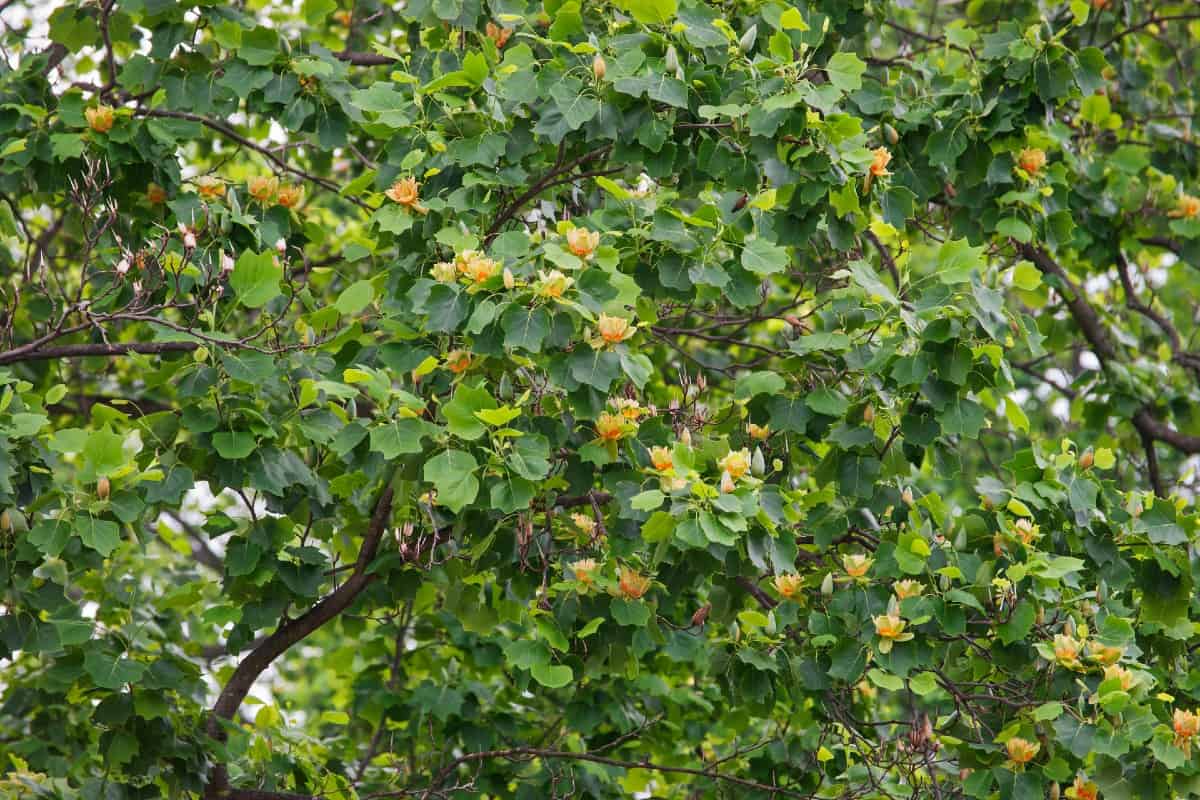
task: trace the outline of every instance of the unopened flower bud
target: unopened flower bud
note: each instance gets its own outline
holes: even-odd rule
[[[285,255],[287,248],[287,244],[285,238],[279,238],[275,244],[275,248],[277,252],[281,255]]]
[[[901,497],[902,501],[907,505],[911,507],[914,503],[914,496],[910,487],[905,487],[902,492]]]
[[[820,590],[822,595],[826,597],[832,596],[834,587],[834,577],[832,572],[828,572],[825,576],[821,584]]]
[[[593,59],[592,64],[592,70],[594,75],[597,80],[603,80],[606,74],[607,67],[605,59],[598,53]]]
[[[756,447],[753,453],[751,463],[751,469],[753,474],[760,477],[766,473],[765,457],[760,447]]]
[[[235,262],[231,255],[222,252],[220,260],[222,274],[227,275],[231,274],[235,267]]]
[[[665,67],[668,72],[675,72],[680,69],[680,64],[677,52],[674,45],[670,45],[666,51],[665,60]]]
[[[757,25],[755,24],[745,31],[739,40],[739,49],[744,53],[748,53],[753,49],[757,35]]]
[[[1079,467],[1083,470],[1087,470],[1091,468],[1094,462],[1094,455],[1093,451],[1089,449],[1080,456],[1078,461]]]
[[[197,244],[195,233],[189,229],[183,234],[183,244],[186,249],[191,250],[196,248]]]
[[[101,476],[98,480],[96,486],[96,495],[99,500],[106,500],[110,497],[111,486],[110,481],[106,476]]]
[[[118,262],[114,268],[118,275],[123,276],[128,273],[131,265],[128,259],[123,257]]]
[[[515,277],[510,269],[506,267],[503,271],[503,284],[506,289],[512,289],[515,285]]]

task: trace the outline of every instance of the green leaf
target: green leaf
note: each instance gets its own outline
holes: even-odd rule
[[[76,531],[84,545],[98,552],[104,557],[108,557],[120,543],[120,530],[117,524],[111,521],[98,519],[89,515],[76,517]]]
[[[862,86],[862,76],[866,70],[866,64],[853,53],[845,52],[838,52],[830,59],[826,67],[826,71],[831,83],[840,90],[844,92],[858,91]]]
[[[212,434],[213,445],[218,454],[223,458],[231,460],[239,460],[248,457],[257,447],[256,439],[253,433],[242,431],[235,432],[220,432]]]
[[[735,398],[740,401],[747,401],[760,394],[778,395],[787,387],[784,379],[776,373],[768,371],[760,371],[743,375],[737,380],[735,388]]]
[[[126,658],[114,656],[107,652],[97,649],[89,649],[84,660],[84,668],[97,687],[113,690],[120,690],[127,684],[136,682],[144,675],[147,668],[145,664]]]
[[[677,13],[677,0],[618,0],[618,5],[623,9],[631,14],[635,20],[641,23],[651,25],[664,24],[671,21]]]
[[[547,663],[537,663],[531,667],[530,672],[534,679],[547,688],[561,688],[571,683],[574,677],[572,669],[565,665],[551,665]]]
[[[742,252],[741,259],[742,266],[754,273],[761,275],[768,275],[784,271],[790,263],[786,248],[780,247],[771,243],[764,239],[756,237],[747,242]]]
[[[240,302],[248,308],[259,308],[280,295],[279,284],[283,277],[282,267],[276,265],[274,253],[268,251],[257,253],[247,251],[242,253],[237,260],[230,279],[230,285]]]
[[[944,283],[951,284],[968,282],[973,271],[982,271],[986,265],[984,254],[985,246],[971,247],[966,239],[950,239],[941,245],[938,254],[938,278]]]
[[[366,308],[374,299],[374,287],[371,281],[365,280],[360,280],[351,285],[340,294],[335,304],[335,308],[343,315],[354,315]]]
[[[475,500],[479,489],[479,482],[474,473],[478,466],[476,460],[468,453],[456,450],[448,450],[430,459],[424,466],[423,475],[426,481],[432,483],[437,491],[437,503],[456,513]]]

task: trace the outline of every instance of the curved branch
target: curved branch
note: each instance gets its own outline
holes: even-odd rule
[[[0,353],[0,365],[39,360],[49,360],[104,356],[120,356],[132,353],[149,354],[160,354],[174,352],[192,352],[200,346],[197,342],[133,342],[108,344],[96,343],[65,345],[27,349],[23,347]]]
[[[278,629],[259,644],[239,664],[221,692],[210,713],[207,727],[208,735],[220,742],[226,738],[223,723],[232,719],[257,679],[278,657],[350,606],[376,576],[366,572],[377,552],[382,535],[390,518],[393,491],[390,486],[384,489],[376,505],[351,576],[336,589],[298,618],[284,621]],[[304,796],[273,793],[248,794],[241,790],[231,793],[226,766],[219,764],[214,767],[205,795],[208,800],[233,797],[264,797],[283,798]]]

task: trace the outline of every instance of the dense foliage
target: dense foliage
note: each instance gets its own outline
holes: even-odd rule
[[[1200,452],[1200,169],[1194,132],[1200,14],[1191,2],[780,0],[304,0],[300,3],[145,0],[6,0],[0,85],[0,779],[5,796],[36,798],[730,797],[765,798],[1164,798],[1200,795],[1200,617],[1195,458]]]

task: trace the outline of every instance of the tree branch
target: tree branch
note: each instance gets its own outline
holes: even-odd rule
[[[100,356],[119,356],[131,353],[152,354],[160,354],[174,352],[191,352],[198,348],[199,344],[195,342],[129,342],[109,344],[96,343],[64,345],[31,349],[17,348],[0,354],[0,365],[39,360],[49,360],[78,358]]]
[[[336,589],[298,618],[283,622],[280,627],[257,646],[239,664],[221,692],[210,713],[207,728],[208,734],[218,741],[225,741],[224,722],[232,719],[257,679],[275,659],[346,609],[376,577],[366,572],[376,555],[382,535],[390,518],[393,490],[390,486],[384,489],[376,505],[351,576]],[[300,797],[304,796],[273,793],[246,794],[243,789],[231,794],[226,767],[222,763],[214,767],[205,795],[208,800],[235,797],[250,799],[254,797],[273,798]]]
[[[607,154],[612,148],[611,143],[591,151],[567,163],[555,167],[540,178],[524,193],[500,210],[485,236],[485,242],[490,242],[497,234],[503,225],[519,212],[526,203],[546,189],[562,181],[562,176],[567,175],[576,167]],[[569,178],[572,180],[587,176],[587,173]]]

